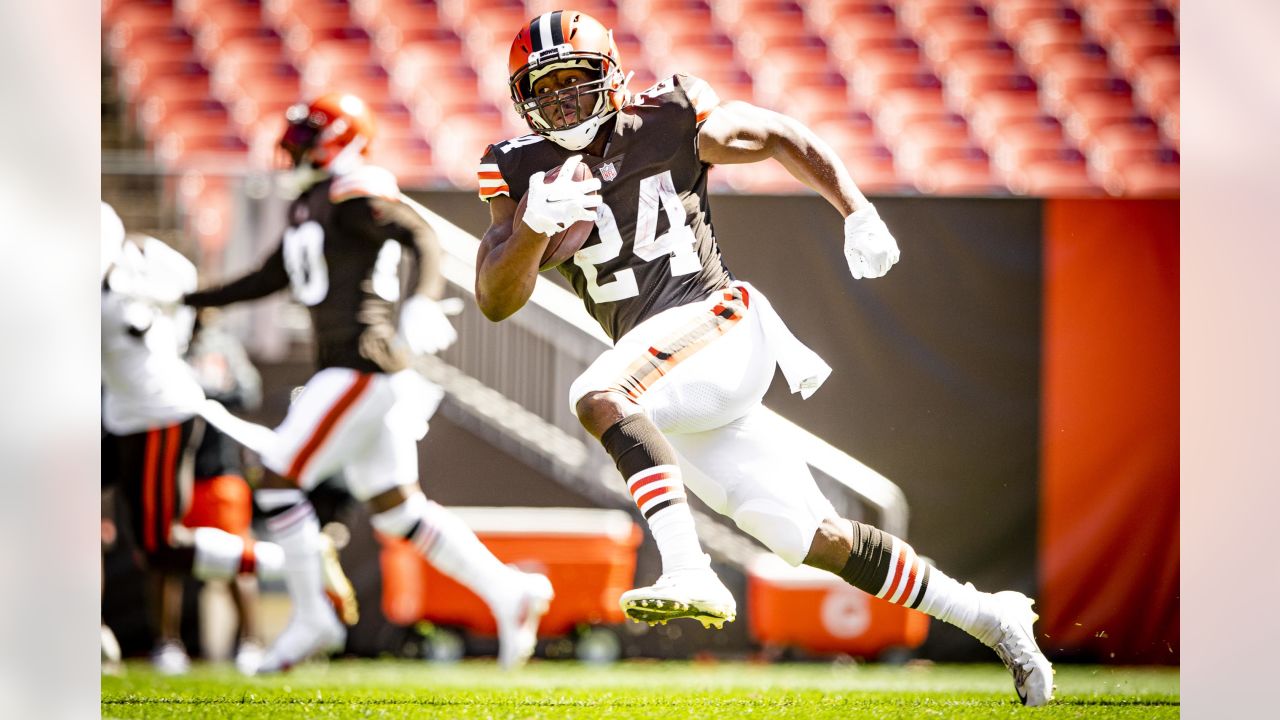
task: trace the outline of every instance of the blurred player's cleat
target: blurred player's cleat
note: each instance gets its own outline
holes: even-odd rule
[[[992,595],[996,602],[1000,619],[998,634],[992,647],[1013,675],[1016,693],[1025,706],[1043,706],[1052,699],[1054,689],[1053,682],[1054,669],[1035,642],[1032,627],[1038,616],[1032,609],[1033,600],[1018,592],[1004,591]]]
[[[153,666],[159,674],[172,676],[186,674],[190,668],[190,659],[183,645],[177,641],[170,640],[160,642],[152,652],[150,659]]]
[[[241,642],[236,652],[234,663],[237,669],[242,675],[254,675],[263,663],[265,656],[265,649],[257,640],[247,639]]]
[[[538,625],[554,596],[554,591],[549,581],[543,574],[516,572],[518,591],[500,601],[493,609],[498,628],[499,640],[499,663],[505,669],[514,669],[523,665],[532,654],[536,646]]]
[[[628,591],[621,596],[620,603],[624,614],[632,620],[654,624],[680,618],[691,618],[699,621],[705,627],[713,626],[719,629],[736,618],[736,601],[714,572],[709,567],[663,574],[653,585]]]
[[[324,589],[340,620],[348,626],[353,626],[359,621],[359,612],[358,603],[354,589],[340,564],[337,545],[331,536],[323,531],[320,535],[321,565]]]
[[[104,624],[101,627],[101,672],[110,675],[121,675],[123,670],[121,650],[117,639],[112,630]]]
[[[265,654],[254,674],[267,674],[285,671],[315,655],[328,655],[342,650],[346,637],[346,629],[331,610],[318,617],[305,618],[295,613],[288,625]]]

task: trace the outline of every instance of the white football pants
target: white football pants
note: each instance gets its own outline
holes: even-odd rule
[[[738,526],[792,565],[799,565],[807,555],[820,522],[838,516],[829,501],[821,494],[804,460],[769,431],[761,402],[776,370],[776,354],[767,341],[760,315],[750,301],[760,291],[735,286],[715,293],[706,300],[666,310],[635,327],[599,357],[572,385],[569,400],[572,409],[586,393],[602,391],[619,392],[635,401],[671,442],[679,454],[687,487],[714,510],[733,519]]]

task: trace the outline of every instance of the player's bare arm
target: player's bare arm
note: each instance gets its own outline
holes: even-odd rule
[[[757,162],[771,158],[777,160],[798,180],[819,193],[845,217],[869,203],[833,149],[806,126],[791,117],[741,101],[727,101],[718,106],[704,122],[698,136],[700,160],[712,164],[737,164]]]
[[[710,164],[736,164],[756,162],[771,158],[781,163],[795,178],[820,194],[845,217],[845,255],[854,279],[881,277],[900,259],[897,243],[872,205],[858,188],[834,150],[811,130],[794,118],[740,101],[721,103],[707,118],[698,133],[699,159]]]
[[[488,319],[495,322],[505,319],[523,307],[531,295],[537,278],[539,262],[548,243],[550,236],[539,233],[522,222],[518,224],[514,222],[517,202],[506,196],[498,196],[490,200],[491,223],[481,240],[476,263],[476,300],[481,310]]]

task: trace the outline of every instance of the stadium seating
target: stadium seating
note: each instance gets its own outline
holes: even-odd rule
[[[634,91],[676,71],[706,78],[722,98],[747,100],[788,112],[817,129],[855,170],[855,178],[867,188],[945,193],[985,192],[1166,193],[1177,184],[1179,119],[1179,4],[1172,0],[582,0],[574,5],[611,26]],[[121,89],[142,132],[162,160],[189,164],[248,146],[253,164],[267,162],[282,110],[296,100],[332,87],[359,92],[388,115],[380,122],[386,161],[419,180],[470,184],[475,159],[488,141],[528,131],[509,108],[506,51],[511,37],[530,16],[560,7],[551,0],[110,0],[103,5],[104,49],[120,71]],[[795,184],[774,172],[729,169],[721,187],[795,190]]]

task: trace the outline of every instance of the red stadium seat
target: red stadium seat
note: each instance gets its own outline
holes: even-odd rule
[[[1081,40],[1062,40],[1050,37],[1022,43],[1019,47],[1020,59],[1037,75],[1079,67],[1095,68],[1100,71],[1109,69],[1110,65],[1106,50],[1099,44]]]
[[[1163,149],[1164,143],[1155,124],[1117,123],[1099,128],[1088,140],[1089,156],[1091,164],[1100,172],[1110,172],[1126,164],[1125,159],[1137,153],[1157,151]]]
[[[177,134],[208,135],[234,133],[230,115],[224,104],[208,98],[175,100],[163,100],[159,98],[152,98],[143,107],[144,132],[147,138],[153,142],[157,142],[168,134]]]
[[[1138,100],[1155,116],[1161,116],[1170,110],[1171,102],[1180,94],[1180,63],[1178,57],[1162,56],[1150,58],[1135,70],[1132,77]]]
[[[963,116],[955,113],[943,113],[935,115],[918,116],[907,120],[892,133],[885,133],[885,138],[888,145],[894,152],[900,167],[912,168],[914,163],[930,148],[969,146],[973,144],[969,127]],[[908,153],[915,153],[907,158]]]
[[[721,0],[713,6],[715,17],[723,26],[739,34],[760,27],[769,27],[779,34],[801,35],[810,33],[802,5],[792,0]]]
[[[429,138],[438,169],[449,181],[460,187],[474,189],[476,184],[476,172],[477,166],[487,146],[510,137],[501,119],[495,114],[480,116],[456,116],[445,119],[433,132]]]
[[[842,68],[855,78],[860,75],[875,75],[887,72],[925,72],[929,69],[925,64],[925,59],[917,43],[910,38],[896,37],[867,43],[855,50],[842,64]]]
[[[880,147],[850,155],[842,154],[852,177],[861,190],[868,193],[884,193],[899,192],[909,189],[909,185],[896,171],[892,155],[886,148]]]
[[[1065,118],[1064,124],[1069,134],[1084,146],[1088,145],[1089,140],[1101,127],[1124,122],[1139,122],[1149,124],[1153,121],[1138,111],[1130,95],[1100,92],[1098,93],[1082,93],[1068,99],[1065,104],[1066,112],[1058,116]]]
[[[837,149],[862,151],[868,148],[882,145],[875,131],[875,126],[868,113],[843,107],[834,109],[821,113],[814,113],[809,116],[813,119],[806,123],[816,134]]]
[[[1026,52],[1037,46],[1054,43],[1085,42],[1088,38],[1078,18],[1074,19],[1069,18],[1045,18],[1032,20],[1021,26],[1007,31],[1006,36],[1011,43],[1021,51]]]
[[[917,190],[927,194],[956,196],[1002,194],[1008,193],[1005,185],[993,174],[988,159],[980,152],[963,152],[947,157],[939,157],[929,164],[921,168],[914,178],[914,183]]]
[[[1051,20],[1070,19],[1080,20],[1079,14],[1061,0],[1000,0],[987,3],[990,14],[992,26],[1001,33],[1008,36],[1014,36],[1018,30],[1033,21],[1047,19]]]
[[[1160,196],[1164,197],[1177,196],[1180,191],[1180,165],[1176,159],[1170,161],[1157,155],[1145,160],[1136,160],[1115,171],[1108,179],[1107,190],[1113,194],[1128,196]]]
[[[930,59],[944,76],[958,68],[973,68],[977,66],[983,66],[993,69],[1015,70],[1019,68],[1019,58],[1014,49],[1003,40],[989,39],[961,39],[949,44],[935,43],[930,47]]]
[[[919,87],[921,88],[906,87],[883,93],[877,97],[876,102],[870,109],[878,129],[887,136],[897,132],[911,119],[926,116],[934,116],[950,113],[940,88]]]
[[[1099,73],[1089,70],[1078,74],[1054,73],[1047,75],[1042,94],[1042,100],[1045,106],[1051,113],[1068,116],[1083,96],[1092,95],[1131,97],[1132,89],[1127,81],[1108,72]]]
[[[1026,93],[1011,94],[1007,93],[990,93],[974,98],[966,115],[976,136],[980,138],[988,138],[1004,123],[1041,117],[1044,113],[1039,100],[1038,96]]]
[[[890,41],[903,41],[911,38],[897,25],[895,16],[891,12],[886,14],[853,15],[846,20],[836,19],[822,29],[821,34],[829,44],[833,55],[838,59],[846,60],[855,56],[860,49],[869,45],[878,45]]]
[[[377,136],[371,149],[369,159],[371,163],[384,167],[394,174],[402,188],[418,188],[429,187],[443,180],[444,176],[436,166],[430,144],[424,139],[415,135],[400,135],[388,137]]]
[[[947,55],[948,49],[960,44],[973,43],[1000,39],[992,30],[985,15],[955,15],[941,17],[928,26],[920,29],[914,34],[930,57],[942,57]]]
[[[1012,98],[1026,98],[1025,103],[1039,102],[1038,89],[1034,79],[1024,73],[1003,71],[993,72],[979,71],[972,74],[956,72],[950,77],[946,95],[951,104],[967,114],[972,113],[981,99],[993,96],[1000,96]]]
[[[1104,43],[1113,43],[1122,29],[1137,26],[1163,26],[1171,28],[1175,26],[1174,16],[1169,10],[1158,6],[1149,0],[1094,0],[1082,8],[1085,26]]]
[[[981,18],[984,26],[987,21],[987,10],[973,0],[900,0],[897,4],[897,13],[901,25],[917,34],[924,33],[940,25],[954,22],[957,18],[965,22],[971,22],[973,18]]]
[[[120,74],[123,94],[129,101],[136,101],[139,97],[155,93],[149,86],[152,81],[158,78],[179,77],[204,77],[209,75],[207,68],[201,63],[190,58],[154,60],[148,61],[138,58],[127,62]]]
[[[1161,131],[1170,141],[1176,147],[1180,147],[1180,105],[1178,96],[1174,96],[1168,100],[1169,107],[1166,111],[1159,119],[1159,123]]]
[[[1126,73],[1130,73],[1149,59],[1160,56],[1179,57],[1180,45],[1176,32],[1168,27],[1148,27],[1124,28],[1117,31],[1117,37],[1111,45],[1111,57],[1118,67]]]
[[[1014,120],[1003,123],[997,132],[985,140],[990,149],[994,165],[1002,173],[1007,174],[1033,159],[1044,157],[1052,153],[1061,153],[1074,150],[1068,140],[1060,123],[1051,116],[1045,115],[1035,118]]]
[[[1068,197],[1093,196],[1102,194],[1102,188],[1091,178],[1085,161],[1076,159],[1045,159],[1031,162],[1018,169],[1008,180],[1009,188],[1016,194],[1042,196],[1064,196]]]
[[[161,33],[131,37],[127,44],[121,44],[117,47],[113,46],[111,50],[117,64],[121,67],[134,60],[141,60],[146,62],[196,59],[194,40],[188,32],[179,28],[171,28]]]

